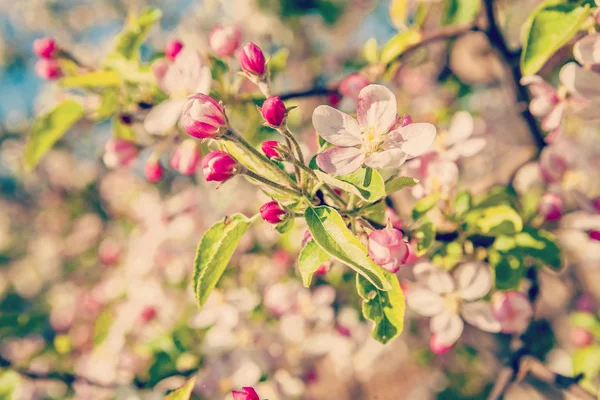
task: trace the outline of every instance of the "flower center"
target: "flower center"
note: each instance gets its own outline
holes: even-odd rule
[[[376,129],[375,127],[370,127],[363,129],[362,134],[363,146],[363,151],[368,155],[379,151],[380,147],[383,143],[384,139],[384,134]]]
[[[457,314],[458,314],[460,307],[461,302],[461,298],[455,293],[451,292],[453,293],[449,293],[444,296],[444,302],[445,308]]]

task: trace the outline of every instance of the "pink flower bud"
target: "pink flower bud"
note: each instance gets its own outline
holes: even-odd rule
[[[357,100],[359,94],[361,90],[370,84],[369,80],[363,75],[359,73],[351,73],[342,80],[339,86],[339,92],[344,96]]]
[[[58,61],[54,59],[41,59],[36,62],[35,66],[35,70],[38,76],[44,79],[48,80],[52,80],[60,78],[62,76],[62,72]]]
[[[541,154],[539,164],[541,177],[548,183],[555,183],[560,181],[568,168],[568,164],[564,157],[557,152],[550,148],[546,148]]]
[[[589,238],[596,241],[600,241],[600,230],[592,230],[588,232],[588,234]]]
[[[243,386],[242,391],[232,391],[233,400],[260,400],[259,396],[258,395],[255,390],[251,387],[244,387]]]
[[[163,168],[160,163],[156,160],[148,160],[144,167],[144,171],[146,179],[150,182],[155,183],[161,180],[163,176],[164,172]]]
[[[224,27],[220,25],[215,25],[209,34],[209,46],[218,57],[227,57],[232,56],[239,45],[242,35],[241,30],[235,25]]]
[[[370,233],[368,237],[368,250],[369,256],[374,262],[390,272],[394,273],[398,271],[401,265],[406,263],[410,253],[408,245],[403,239],[402,231],[392,228],[390,229],[377,230]]]
[[[309,230],[306,230],[303,237],[302,243],[302,247],[304,247],[311,239],[312,241],[312,236]]]
[[[238,56],[239,62],[242,69],[246,74],[261,76],[263,76],[265,72],[266,68],[265,59],[264,55],[262,51],[258,46],[251,42],[250,42],[240,49]]]
[[[593,343],[594,339],[592,333],[588,330],[584,328],[576,327],[571,330],[570,336],[572,343],[577,347],[586,347]]]
[[[112,239],[104,239],[101,243],[98,249],[98,258],[101,263],[108,265],[112,265],[116,264],[120,256],[121,252],[121,248],[119,244],[116,240]]]
[[[237,173],[238,165],[237,161],[227,153],[223,151],[213,151],[206,155],[202,161],[202,168],[206,181],[224,182],[232,177]]]
[[[558,194],[548,192],[544,194],[540,200],[537,209],[539,214],[543,216],[547,221],[555,221],[561,218],[562,212],[562,208],[563,204],[562,200]]]
[[[58,47],[54,39],[47,37],[37,38],[33,43],[33,51],[36,56],[42,58],[47,59],[51,59],[54,55],[58,48]]]
[[[327,264],[329,263],[325,263],[323,264],[314,272],[318,275],[323,275],[327,273],[329,265]]]
[[[579,296],[575,302],[574,308],[578,311],[593,313],[595,312],[596,305],[593,297],[586,293],[584,293]]]
[[[144,323],[148,323],[149,322],[155,318],[157,314],[157,311],[155,307],[149,306],[147,306],[142,309],[140,316],[141,318]]]
[[[269,125],[277,127],[281,125],[285,117],[286,113],[286,107],[282,100],[281,100],[279,96],[272,96],[267,98],[263,104],[261,109],[261,113],[264,119]]]
[[[272,224],[277,224],[283,221],[286,213],[276,201],[272,201],[264,204],[259,210],[261,214],[263,220]]]
[[[261,148],[264,154],[268,157],[274,159],[279,160],[283,159],[283,158],[278,149],[279,145],[281,144],[277,141],[266,141],[262,143]]]
[[[448,352],[450,350],[451,350],[454,345],[454,344],[449,345],[440,343],[437,340],[437,336],[434,332],[431,337],[429,343],[430,349],[433,353],[437,355],[441,355]]]
[[[130,141],[119,138],[112,138],[105,144],[105,152],[103,159],[107,167],[112,168],[126,166],[130,165],[136,158],[138,153],[138,149],[135,143]]]
[[[164,48],[165,55],[169,60],[173,61],[183,48],[183,44],[181,41],[177,40],[170,40],[165,46],[165,50]]]
[[[342,100],[342,96],[337,92],[333,92],[328,94],[328,103],[333,107],[337,107],[341,101]]]
[[[212,138],[220,135],[221,128],[225,125],[225,116],[223,110],[216,100],[204,94],[198,93],[190,98],[184,107],[182,117],[182,124],[185,131],[190,135],[197,138]]]
[[[191,138],[182,142],[175,151],[170,161],[171,168],[184,175],[194,175],[200,161],[200,152],[196,144]]]
[[[522,293],[515,291],[508,291],[506,292],[496,292],[492,297],[492,312],[494,317],[501,325],[502,332],[507,333],[519,333],[526,329],[533,314],[533,308],[528,298]]]

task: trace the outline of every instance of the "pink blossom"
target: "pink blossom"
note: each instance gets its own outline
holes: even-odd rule
[[[202,168],[206,181],[211,181],[224,182],[232,177],[236,174],[239,165],[236,160],[227,153],[223,151],[213,151],[206,155],[202,161]]]
[[[538,213],[544,217],[548,221],[554,221],[558,220],[562,216],[562,212],[563,202],[561,198],[558,194],[548,192],[543,195],[538,204]]]
[[[233,399],[234,400],[260,400],[259,396],[258,395],[255,390],[251,387],[244,387],[243,386],[242,391],[232,391]]]
[[[263,220],[272,224],[277,224],[283,221],[286,213],[276,201],[270,201],[272,202],[265,203],[260,209],[261,216]]]
[[[182,42],[178,40],[172,40],[168,42],[167,43],[164,50],[166,58],[172,61],[175,60],[176,56],[180,53],[183,48],[184,47]]]
[[[136,158],[138,153],[138,148],[134,142],[118,138],[112,138],[105,144],[105,153],[103,157],[103,160],[107,167],[112,168],[126,166],[130,165]]]
[[[523,294],[516,291],[509,291],[505,292],[496,292],[492,298],[492,311],[494,316],[500,323],[502,328],[502,332],[507,333],[520,333],[526,329],[533,314],[533,310],[530,300]]]
[[[226,122],[225,116],[223,110],[216,100],[209,96],[201,93],[199,93],[189,98],[183,109],[182,124],[185,131],[191,136],[202,139],[215,137],[219,135]]]
[[[145,163],[144,170],[145,176],[148,181],[153,183],[157,182],[161,180],[164,174],[164,170],[161,164],[156,160],[150,160]]]
[[[405,264],[410,252],[409,246],[403,238],[402,232],[394,228],[389,229],[377,230],[371,232],[368,236],[368,250],[369,256],[374,262],[390,272],[394,273],[398,271],[401,265]]]
[[[269,125],[277,127],[281,125],[285,117],[286,113],[286,108],[285,104],[281,100],[279,96],[271,96],[266,99],[261,108],[261,113],[264,119]]]
[[[104,239],[101,243],[98,249],[98,258],[101,263],[108,265],[112,265],[116,264],[119,259],[121,252],[121,247],[119,244],[119,242],[113,239]]]
[[[396,212],[392,207],[386,207],[385,214],[385,221],[391,223],[392,227],[396,228],[397,229],[402,229],[404,225],[398,214]]]
[[[430,350],[435,354],[437,355],[441,355],[446,353],[451,350],[454,346],[454,343],[448,345],[441,342],[439,338],[441,337],[441,336],[435,333],[431,335],[429,343]]]
[[[187,139],[180,144],[175,151],[170,161],[170,167],[184,175],[194,175],[200,161],[200,152],[197,145],[193,139]]]
[[[568,162],[558,149],[553,146],[545,147],[542,151],[539,162],[541,176],[547,183],[555,183],[561,181],[563,176],[568,168]]]
[[[35,66],[35,70],[38,76],[44,79],[49,80],[54,80],[60,78],[62,75],[62,71],[60,65],[58,61],[54,59],[41,59],[36,62]]]
[[[279,159],[279,160],[283,158],[278,148],[281,144],[277,141],[264,141],[261,146],[261,148],[264,154],[268,157],[274,159]]]
[[[360,92],[357,107],[357,120],[329,106],[320,106],[315,109],[312,120],[317,131],[322,138],[336,146],[321,153],[317,156],[317,163],[321,169],[328,173],[336,175],[346,175],[352,173],[364,164],[373,168],[396,168],[401,166],[406,160],[423,154],[432,143],[436,134],[436,128],[430,123],[414,123],[390,131],[397,118],[397,107],[396,100],[392,92],[384,86],[378,85],[369,85]]]
[[[579,327],[576,327],[571,330],[570,337],[573,344],[577,347],[586,347],[593,343],[594,339],[593,334],[587,329]]]
[[[351,73],[342,80],[339,85],[339,91],[342,95],[350,98],[354,100],[358,100],[359,94],[364,88],[370,84],[369,80],[361,73]]]
[[[263,76],[266,70],[266,66],[265,59],[264,55],[262,51],[258,46],[251,42],[249,42],[241,48],[238,55],[238,59],[241,67],[244,72],[248,75]]]
[[[149,306],[147,306],[142,309],[140,313],[140,317],[144,323],[148,323],[149,322],[155,318],[157,314],[157,311],[155,307]]]
[[[47,37],[42,37],[37,39],[33,43],[33,51],[36,56],[41,58],[48,59],[52,59],[58,49],[58,47],[55,40],[51,38]]]
[[[234,54],[235,51],[239,46],[242,35],[240,28],[235,25],[224,27],[221,25],[215,25],[209,34],[209,46],[218,57],[228,57]]]

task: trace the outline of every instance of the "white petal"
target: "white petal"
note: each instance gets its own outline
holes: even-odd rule
[[[397,140],[397,134],[401,137],[403,141],[400,148],[408,155],[408,158],[414,158],[426,152],[433,143],[436,135],[436,130],[435,126],[429,123],[412,123],[395,131],[389,135],[395,135]]]
[[[599,64],[600,62],[600,34],[596,33],[598,34],[588,35],[577,41],[573,48],[573,52],[576,60],[581,64],[586,65],[586,64],[590,65]]]
[[[575,113],[580,117],[585,120],[600,120],[600,100],[593,100],[591,101],[587,101],[575,109]]]
[[[145,118],[143,124],[146,131],[151,134],[159,134],[166,133],[176,125],[181,115],[184,106],[188,99],[172,100],[167,99],[158,105],[152,108]]]
[[[337,175],[346,175],[352,173],[362,166],[365,159],[364,153],[359,149],[352,147],[335,147],[318,154],[316,160],[319,167],[324,171],[330,174]]]
[[[593,202],[583,193],[581,191],[575,190],[572,193],[573,197],[575,200],[579,208],[583,209],[582,210],[592,214],[595,214],[597,211],[594,206]]]
[[[462,305],[461,314],[465,321],[474,326],[486,332],[499,332],[501,329],[501,325],[494,317],[492,311],[491,303],[482,300],[470,303],[466,303]]]
[[[492,284],[492,278],[489,266],[482,262],[468,262],[459,266],[454,273],[458,288],[458,294],[465,300],[473,300],[478,299],[486,295],[491,290]]]
[[[520,80],[521,85],[527,85],[533,97],[542,97],[551,98],[556,95],[556,89],[551,85],[545,81],[539,76],[534,75],[524,77]]]
[[[391,126],[395,123],[397,116],[397,103],[394,95],[386,86],[372,84],[367,86],[360,91],[357,106],[357,118],[361,127],[366,128],[373,128],[380,132],[388,132]]]
[[[591,214],[584,211],[577,211],[568,214],[562,217],[560,223],[561,228],[575,229],[588,231],[589,230],[596,230],[600,229],[600,214]]]
[[[437,315],[443,311],[444,307],[443,299],[437,294],[423,287],[416,285],[417,286],[411,287],[406,291],[406,304],[415,312],[423,316],[432,316]]]
[[[451,292],[455,289],[454,281],[448,272],[428,262],[420,262],[413,267],[413,272],[417,280],[424,284],[436,293],[442,294]]]
[[[398,168],[406,161],[407,157],[403,150],[398,148],[387,150],[380,152],[375,153],[370,156],[365,160],[365,164],[370,167],[375,169],[392,168]]]
[[[480,151],[485,147],[487,143],[486,139],[482,138],[472,138],[456,145],[449,149],[447,155],[450,159],[455,160],[462,157],[470,157],[476,154]]]
[[[432,318],[430,322],[430,328],[432,333],[436,334],[436,343],[443,346],[450,346],[456,342],[460,337],[464,328],[464,322],[458,315],[449,310],[447,310],[442,313]]]
[[[212,82],[211,72],[209,66],[205,66],[200,69],[200,74],[197,81],[195,86],[194,93],[209,94]]]
[[[449,127],[448,132],[443,138],[444,146],[449,147],[457,143],[464,141],[472,135],[474,126],[474,122],[471,114],[465,111],[460,111],[455,114],[452,119]]]
[[[564,107],[564,102],[556,104],[556,106],[541,120],[541,126],[542,130],[547,131],[551,131],[560,127],[563,115]]]
[[[312,119],[313,125],[320,136],[328,142],[340,146],[354,146],[362,144],[361,131],[359,125],[352,117],[332,107],[323,105],[316,108],[313,113]]]
[[[563,66],[559,74],[559,79],[562,84],[566,86],[568,91],[572,94],[578,95],[587,99],[593,99],[600,96],[600,74],[584,69],[576,63],[572,62]]]

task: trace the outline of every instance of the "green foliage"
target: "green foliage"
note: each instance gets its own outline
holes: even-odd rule
[[[275,52],[271,57],[268,63],[268,65],[271,77],[273,79],[279,74],[285,71],[289,55],[289,49],[283,48]]]
[[[368,256],[366,247],[360,241],[347,227],[339,213],[335,209],[325,206],[320,207],[308,207],[305,212],[305,218],[310,232],[315,242],[326,252],[332,257],[346,264],[363,276],[378,289],[383,290],[389,290],[391,287],[383,272],[384,270],[373,262]]]
[[[119,56],[126,60],[138,60],[140,47],[145,40],[150,30],[155,23],[159,21],[162,16],[162,12],[158,9],[154,8],[145,8],[138,17],[132,16],[130,17],[126,26],[114,39],[114,54]]]
[[[455,266],[462,260],[463,254],[463,247],[461,243],[457,242],[450,242],[442,245],[437,248],[432,254],[431,258],[431,262],[446,270],[451,270]]]
[[[518,289],[522,278],[524,277],[526,269],[522,258],[515,254],[501,252],[491,249],[488,258],[490,264],[493,268],[494,274],[494,280],[496,289],[503,290]]]
[[[324,251],[319,247],[314,240],[310,240],[304,247],[299,254],[298,263],[299,272],[300,272],[303,284],[306,287],[310,286],[313,274],[324,263],[329,259],[329,254]]]
[[[98,317],[95,322],[94,337],[93,341],[95,345],[102,343],[106,338],[109,332],[114,319],[113,311],[109,308],[106,308]]]
[[[130,141],[136,141],[135,131],[130,126],[125,124],[121,122],[119,116],[115,116],[113,119],[113,135],[114,137]]]
[[[199,244],[194,264],[194,271],[193,282],[195,294],[198,305],[201,309],[223,273],[242,237],[253,221],[241,214],[236,214],[231,217],[216,223],[209,228],[205,233]]]
[[[192,392],[196,382],[196,375],[187,381],[185,385],[178,389],[168,394],[163,400],[188,400],[191,398]]]
[[[385,191],[387,195],[389,195],[397,191],[407,187],[412,187],[416,185],[420,180],[414,178],[408,177],[394,177],[389,179],[385,183]]]
[[[58,105],[51,111],[39,117],[34,124],[28,141],[24,151],[24,159],[26,168],[30,170],[36,166],[41,159],[68,130],[72,126],[84,116],[84,109],[80,104],[72,100],[66,100]]]
[[[21,380],[21,375],[15,371],[9,370],[0,371],[0,399],[5,400],[16,399],[16,393],[20,384]]]
[[[591,332],[596,339],[600,340],[600,316],[587,312],[573,312],[569,317],[570,321],[574,326],[585,329]]]
[[[294,223],[294,219],[290,218],[280,223],[275,226],[276,231],[280,233],[281,234],[283,234],[287,232],[293,227]]]
[[[414,237],[418,240],[417,245],[417,255],[421,256],[426,253],[428,249],[432,246],[435,241],[436,231],[436,227],[433,223],[426,219],[423,224],[414,232]]]
[[[536,9],[530,16],[523,30],[523,50],[521,56],[521,69],[524,76],[533,75],[539,71],[553,54],[568,42],[580,29],[583,23],[591,11],[587,0],[583,1],[570,2],[566,0],[547,0]]]
[[[224,149],[240,163],[251,171],[273,181],[280,181],[281,177],[271,170],[263,167],[261,161],[253,154],[247,151],[242,147],[235,143],[230,141],[226,141],[222,144]]]
[[[431,194],[428,196],[418,201],[413,208],[412,215],[413,220],[417,221],[433,208],[437,204],[439,197],[439,193],[436,192]]]
[[[523,229],[523,223],[521,218],[517,212],[510,206],[502,204],[481,209],[475,209],[469,212],[465,216],[465,221],[469,231],[480,233],[486,235],[510,235],[519,232]]]
[[[555,240],[554,236],[549,232],[528,226],[526,226],[522,232],[518,232],[513,236],[499,236],[494,244],[494,248],[499,251],[506,253],[510,253],[521,259],[528,257],[535,259],[538,262],[555,270],[559,270],[562,264],[561,251]]]
[[[450,25],[467,23],[474,20],[477,16],[480,10],[480,0],[444,0],[444,8],[442,21],[443,25]]]
[[[376,38],[371,38],[367,40],[363,48],[363,55],[366,61],[370,64],[376,64],[379,60],[378,43]]]
[[[380,59],[383,64],[389,64],[397,58],[408,48],[420,41],[422,36],[420,32],[413,30],[408,30],[392,37],[384,46],[381,52]]]
[[[574,353],[572,358],[573,372],[576,374],[583,373],[584,377],[580,384],[585,388],[594,392],[598,390],[597,383],[597,377],[600,372],[600,345],[593,345],[578,349]]]
[[[384,180],[376,170],[364,167],[359,169],[351,174],[343,176],[334,177],[317,170],[315,173],[321,181],[327,184],[335,186],[345,191],[353,194],[357,196],[361,199],[369,202],[373,202],[385,197],[386,193]]]
[[[472,203],[472,199],[471,195],[467,190],[463,190],[458,193],[455,198],[454,203],[454,211],[456,216],[461,216],[471,209]]]
[[[65,87],[79,87],[88,88],[111,87],[115,87],[121,85],[121,79],[119,74],[115,71],[103,70],[98,71],[88,72],[72,76],[68,76],[60,80],[60,84]]]
[[[101,102],[93,117],[96,120],[103,120],[109,118],[115,114],[118,109],[119,105],[119,96],[118,91],[114,88],[108,88],[102,93]]]
[[[400,335],[404,327],[404,315],[406,307],[403,293],[397,278],[394,274],[384,271],[385,279],[390,282],[392,288],[388,291],[380,291],[361,275],[357,274],[357,279],[356,283],[358,293],[363,300],[362,307],[362,311],[365,318],[375,323],[372,333],[373,338],[380,342],[385,344]]]

